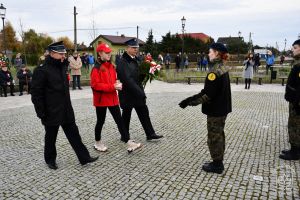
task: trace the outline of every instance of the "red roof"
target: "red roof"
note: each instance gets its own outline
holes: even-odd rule
[[[208,41],[210,38],[211,37],[203,33],[186,33],[183,35],[191,37],[195,39],[199,39],[203,41],[204,42],[208,42]],[[182,34],[177,34],[181,37],[182,37]]]

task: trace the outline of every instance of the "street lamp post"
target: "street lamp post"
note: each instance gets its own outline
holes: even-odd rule
[[[287,39],[285,39],[284,42],[285,42],[284,47],[284,54],[285,52]]]
[[[4,50],[6,56],[6,45],[5,34],[4,25],[4,21],[6,13],[6,9],[1,2],[0,11],[0,15],[2,19],[3,23],[3,36]]]
[[[240,55],[239,56],[240,52],[240,46],[241,42],[240,41],[241,35],[241,31],[238,31],[239,44],[238,45],[238,55],[237,59],[239,63],[239,59]]]
[[[184,33],[185,29],[184,31],[186,19],[185,20],[184,15],[181,20],[182,24],[182,50],[181,54],[182,52],[181,56],[182,68],[184,65],[183,57],[184,49]]]

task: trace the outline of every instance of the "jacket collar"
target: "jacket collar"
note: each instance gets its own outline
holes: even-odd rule
[[[122,58],[126,60],[128,62],[137,61],[137,58],[136,57],[132,58],[127,52],[124,52],[122,56]]]
[[[300,56],[294,57],[294,60],[292,61],[292,65],[300,65]]]
[[[99,68],[102,66],[100,65],[106,64],[106,66],[111,65],[111,61],[104,61],[99,58],[98,58],[95,64],[95,68]]]
[[[62,62],[59,60],[52,58],[49,54],[45,59],[45,64],[49,64],[49,65],[57,67],[68,66],[69,63],[67,59],[64,60],[64,62]]]

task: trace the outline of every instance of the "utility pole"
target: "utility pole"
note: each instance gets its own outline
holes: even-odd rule
[[[254,33],[250,32],[249,37],[249,52],[252,52],[252,34]]]
[[[139,38],[139,26],[137,26],[137,41]]]
[[[76,16],[78,13],[76,11],[76,6],[74,6],[74,51],[77,51],[77,27]]]

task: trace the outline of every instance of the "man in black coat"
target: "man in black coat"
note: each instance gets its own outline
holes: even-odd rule
[[[26,68],[27,67],[23,64],[22,64],[20,69],[17,73],[17,77],[19,80],[19,92],[20,92],[19,96],[22,96],[23,94],[23,90],[25,84],[27,87],[27,92],[30,93],[31,85],[31,80],[32,74],[30,70]]]
[[[154,130],[149,116],[149,112],[148,108],[146,104],[146,96],[144,90],[142,86],[142,80],[141,75],[139,71],[139,62],[136,56],[137,56],[139,45],[137,39],[132,39],[126,42],[127,46],[128,45],[125,53],[123,54],[117,67],[117,74],[119,78],[123,85],[123,89],[119,93],[120,103],[122,110],[122,117],[126,127],[128,131],[129,129],[132,109],[134,108],[136,111],[140,121],[146,134],[147,140],[158,139],[164,137],[156,134]]]
[[[1,63],[0,78],[0,87],[2,88],[4,93],[4,97],[7,97],[7,87],[10,87],[10,92],[11,96],[15,96],[14,93],[14,81],[11,73],[8,69],[7,65],[5,63]]]
[[[49,168],[53,169],[57,169],[56,160],[56,156],[57,156],[55,144],[59,127],[61,125],[65,133],[81,164],[84,165],[88,163],[96,161],[99,157],[91,158],[86,146],[82,143],[78,128],[75,122],[75,118],[73,109],[71,103],[69,91],[69,84],[67,78],[67,69],[68,63],[65,58],[66,50],[62,41],[48,45],[48,49],[50,53],[45,60],[45,64],[37,67],[33,73],[31,93],[32,95],[32,101],[34,105],[37,116],[41,119],[42,123],[45,127],[45,145],[44,154],[45,160]]]

